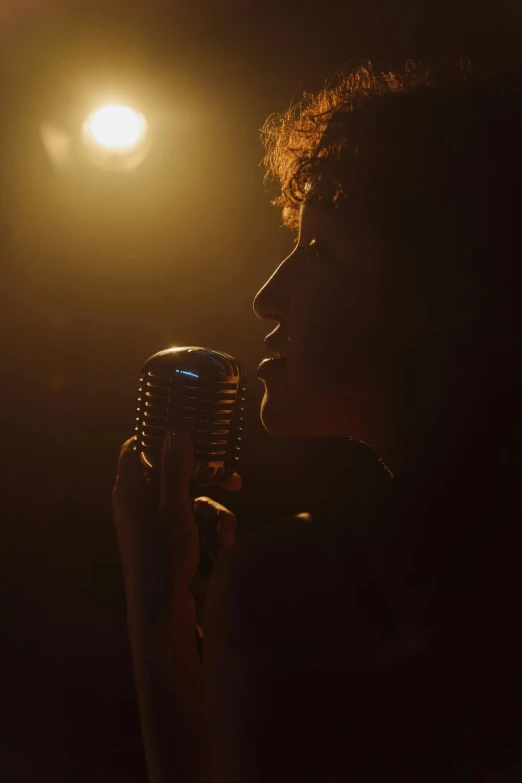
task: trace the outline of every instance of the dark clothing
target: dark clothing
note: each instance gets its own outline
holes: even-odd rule
[[[241,544],[234,644],[246,667],[242,749],[246,783],[289,781],[321,783],[399,780],[403,783],[505,783],[522,780],[521,659],[520,605],[522,540],[519,532],[518,465],[508,460],[492,458],[487,472],[475,470],[470,451],[448,472],[435,464],[408,480],[390,479],[380,493],[353,506],[311,514],[311,521],[296,517],[271,527]]]

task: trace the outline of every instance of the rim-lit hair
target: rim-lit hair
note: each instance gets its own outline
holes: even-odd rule
[[[522,70],[519,65],[504,67],[490,73],[480,72],[468,59],[447,57],[427,64],[409,59],[401,70],[386,70],[367,62],[347,71],[340,70],[317,94],[304,93],[302,99],[283,113],[270,115],[262,128],[266,185],[276,186],[277,194],[272,203],[281,208],[286,227],[297,229],[301,203],[317,194],[347,217],[363,218],[388,243],[394,257],[423,290],[443,287],[448,293],[458,277],[464,285],[476,277],[489,288],[491,275],[507,282],[514,268],[509,259],[519,256],[518,223],[514,208],[522,179]],[[498,262],[506,265],[501,277],[498,273]],[[490,259],[501,256],[494,269]]]

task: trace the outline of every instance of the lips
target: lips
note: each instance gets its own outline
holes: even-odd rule
[[[288,342],[288,338],[284,337],[281,331],[281,327],[279,327],[267,336],[264,341],[265,346],[269,352],[274,353],[278,359],[286,359],[285,350]]]
[[[288,348],[289,338],[283,335],[281,324],[279,324],[277,328],[265,338],[264,343],[267,350],[275,355],[275,358],[266,359],[260,363],[257,369],[258,377],[262,379],[272,376],[280,372],[287,362],[287,357],[285,354]]]

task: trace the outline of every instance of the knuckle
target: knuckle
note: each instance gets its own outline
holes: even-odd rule
[[[120,459],[125,457],[130,454],[134,453],[134,447],[136,444],[136,438],[134,435],[122,443],[120,450]]]
[[[120,456],[121,456],[126,453],[129,449],[130,445],[130,439],[128,439],[122,443],[120,449]]]
[[[228,512],[228,510],[223,504],[216,501],[215,502],[215,507],[221,511],[226,512]]]

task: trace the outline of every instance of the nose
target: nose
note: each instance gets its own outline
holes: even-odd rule
[[[283,262],[259,291],[254,298],[253,309],[256,316],[261,319],[277,321],[281,322],[285,317],[288,307],[288,288],[285,282],[285,276],[283,272],[285,262]]]

